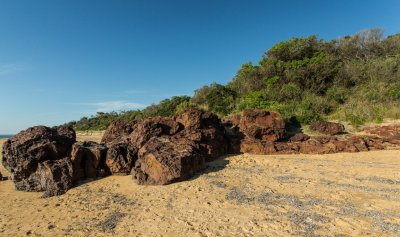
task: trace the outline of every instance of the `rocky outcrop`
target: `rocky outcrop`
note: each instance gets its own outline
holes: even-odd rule
[[[223,127],[219,118],[214,114],[207,112],[195,109],[191,109],[180,115],[175,118],[178,123],[183,125],[184,129],[181,134],[179,134],[180,137],[184,137],[194,142],[200,153],[204,156],[207,161],[210,161],[223,155],[227,154],[228,148],[228,140],[225,135],[225,131]]]
[[[311,124],[310,127],[313,130],[319,132],[323,134],[332,135],[340,134],[345,132],[345,128],[343,124],[331,122],[323,121],[318,121]]]
[[[125,143],[128,141],[128,136],[131,134],[136,123],[136,121],[128,122],[126,122],[122,120],[117,120],[109,125],[102,138],[101,143],[107,145],[107,146],[111,146],[112,144]]]
[[[65,194],[69,189],[73,187],[73,171],[71,159],[68,156],[67,158],[56,160],[48,160],[44,162],[39,163],[37,172],[39,183],[40,181],[41,190],[45,191],[43,197],[48,197]]]
[[[71,157],[73,169],[73,175],[74,181],[82,180],[83,179],[101,177],[109,174],[108,169],[105,165],[105,160],[106,156],[107,148],[103,145],[88,141],[89,142],[78,142],[74,144],[72,148]]]
[[[177,122],[172,118],[164,117],[155,117],[153,118],[149,118],[138,121],[133,128],[132,132],[129,136],[129,144],[136,149],[140,149],[148,141],[153,137],[167,136],[171,136],[177,133],[182,130],[182,125]]]
[[[69,156],[71,151],[72,146],[76,139],[74,130],[67,128],[50,128],[43,126],[36,126],[21,132],[8,140],[3,144],[2,159],[2,164],[11,174],[11,176],[17,190],[28,191],[45,191],[48,186],[43,186],[41,180],[42,173],[37,170],[47,161],[54,161],[62,159]]]
[[[197,152],[196,145],[193,141],[185,138],[167,137],[153,137],[139,150],[138,159],[132,172],[134,178],[136,178],[139,184],[146,184],[161,185],[168,184],[173,182],[185,180],[193,176],[197,172],[204,168],[205,160],[204,156]]]
[[[285,132],[285,123],[283,119],[279,113],[262,110],[244,110],[242,113],[239,125],[240,130],[248,137],[254,139],[258,139],[264,141],[268,141],[273,142],[278,140],[284,138]]]
[[[289,141],[292,142],[299,142],[306,141],[310,139],[310,136],[306,134],[302,133],[296,133],[289,137]]]
[[[224,117],[222,120],[223,127],[224,126],[229,143],[229,153],[233,154],[241,152],[245,152],[254,148],[254,145],[260,146],[260,144],[268,144],[268,142],[274,142],[284,138],[285,136],[285,124],[283,119],[279,113],[256,109],[257,110],[252,110],[248,109],[240,113]]]
[[[134,163],[136,161],[137,157],[137,150],[129,145],[124,143],[118,143],[120,144],[115,144],[109,147],[107,152],[106,159],[106,165],[110,173],[114,175],[126,175],[130,173]]]

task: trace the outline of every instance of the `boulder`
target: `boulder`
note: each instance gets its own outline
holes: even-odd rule
[[[120,143],[127,142],[129,135],[132,133],[134,125],[136,124],[136,121],[128,122],[126,122],[122,120],[118,120],[111,123],[106,130],[102,138],[101,143],[106,145],[107,146]]]
[[[59,128],[51,128],[43,126],[36,126],[21,132],[8,140],[3,144],[2,159],[2,164],[11,174],[12,179],[14,182],[17,190],[28,191],[44,191],[39,178],[37,171],[40,164],[46,161],[55,161],[69,156],[71,151],[72,145],[76,140],[75,132],[70,128],[63,127]]]
[[[138,151],[138,158],[132,171],[133,177],[136,178],[139,184],[163,185],[178,181],[186,180],[193,176],[197,172],[205,168],[205,158],[197,151],[195,142],[185,138],[167,137],[153,137]]]
[[[76,181],[88,178],[93,178],[105,175],[105,160],[107,149],[104,145],[98,144],[95,142],[88,141],[86,142],[77,142],[73,145],[71,155],[72,164],[73,168],[73,177],[74,181]]]
[[[225,130],[221,123],[220,119],[214,114],[200,110],[195,109],[191,109],[177,116],[175,120],[179,123],[183,125],[184,129],[179,135],[181,137],[187,138],[195,143],[198,148],[199,152],[205,157],[208,162],[228,153],[228,141],[225,135]]]
[[[310,127],[313,130],[319,132],[323,134],[334,135],[339,134],[345,132],[345,128],[343,124],[331,122],[323,121],[318,121],[311,124]]]
[[[400,124],[395,124],[391,125],[381,126],[368,127],[364,129],[367,134],[376,135],[382,138],[385,138],[391,141],[399,140],[400,142]],[[393,143],[398,143],[396,142],[395,142]]]
[[[306,141],[310,139],[310,136],[306,135],[308,134],[301,133],[297,133],[289,137],[289,141],[292,142],[301,142]]]
[[[241,131],[248,137],[255,139],[260,139],[260,140],[273,142],[283,138],[285,134],[285,123],[283,119],[279,113],[256,109],[249,109],[242,112],[240,121],[239,126]]]
[[[240,144],[240,152],[243,153],[247,153],[251,154],[260,155],[274,154],[277,152],[276,150],[273,142],[258,140],[260,139],[244,139]]]
[[[40,182],[41,189],[45,191],[43,197],[48,197],[65,194],[73,185],[73,181],[72,177],[73,175],[72,164],[71,160],[68,156],[67,158],[56,160],[49,160],[39,163],[37,172],[38,178]]]
[[[108,148],[106,158],[106,165],[111,174],[124,175],[129,174],[137,157],[137,150],[129,146],[128,144],[121,143],[119,144],[115,144]]]
[[[182,125],[177,122],[172,118],[166,117],[152,117],[154,118],[149,118],[138,121],[134,126],[132,132],[129,136],[129,143],[132,147],[136,149],[140,149],[145,143],[153,137],[167,136],[171,136],[177,133],[182,130]]]

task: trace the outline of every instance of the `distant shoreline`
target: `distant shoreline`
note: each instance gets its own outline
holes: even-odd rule
[[[6,139],[11,137],[15,135],[0,135],[0,139]]]

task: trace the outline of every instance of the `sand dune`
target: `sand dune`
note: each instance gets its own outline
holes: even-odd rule
[[[223,157],[209,164],[206,172],[188,181],[165,186],[138,186],[130,176],[113,176],[81,184],[61,196],[44,199],[40,198],[41,193],[30,193],[15,191],[12,181],[0,182],[0,236],[319,236],[400,236],[400,151],[391,151],[387,150],[362,153],[322,155],[284,155],[264,156],[242,155]],[[0,171],[4,174],[4,168],[0,166]]]

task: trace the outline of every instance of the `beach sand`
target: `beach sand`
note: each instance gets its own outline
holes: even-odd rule
[[[386,150],[347,154],[343,153],[328,155],[273,155],[269,156],[241,155],[223,157],[209,164],[205,172],[188,181],[162,186],[138,186],[131,176],[113,176],[84,183],[68,191],[65,195],[43,199],[40,193],[31,193],[16,191],[11,180],[0,182],[0,236],[320,236],[400,236],[400,151]],[[4,168],[0,166],[0,171],[4,174]]]

